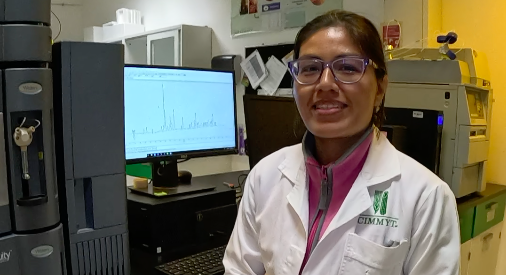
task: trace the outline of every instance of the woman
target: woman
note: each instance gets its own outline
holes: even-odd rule
[[[224,260],[225,274],[273,274],[410,275],[435,274],[442,275],[459,274],[460,236],[455,197],[447,185],[423,166],[396,150],[378,129],[384,117],[383,103],[387,82],[386,68],[380,37],[373,24],[364,17],[345,11],[333,11],[317,18],[301,29],[295,41],[294,58],[289,67],[294,80],[294,95],[299,113],[308,130],[301,144],[279,150],[259,162],[249,174],[237,221]]]

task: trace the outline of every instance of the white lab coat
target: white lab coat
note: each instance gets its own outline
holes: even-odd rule
[[[319,275],[328,274],[351,275],[365,274],[374,275],[459,275],[460,233],[455,197],[448,186],[435,175],[414,160],[397,151],[384,136],[380,135],[379,139],[373,138],[366,162],[340,209],[327,228],[304,268],[302,275]],[[224,257],[225,274],[232,275],[266,274],[271,275],[299,275],[306,249],[309,223],[308,192],[302,146],[298,144],[275,152],[258,163],[249,174],[235,227]]]

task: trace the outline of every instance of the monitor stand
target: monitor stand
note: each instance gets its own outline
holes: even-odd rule
[[[141,188],[128,187],[131,191],[137,194],[160,198],[164,197],[202,192],[214,190],[216,187],[217,183],[209,182],[194,184],[179,184],[177,160],[176,158],[169,160],[151,163],[152,169],[152,184],[148,185],[148,188]]]
[[[152,179],[153,187],[158,188],[175,188],[179,186],[178,169],[177,160],[178,159],[174,158],[166,161],[155,162],[151,163],[152,169]]]

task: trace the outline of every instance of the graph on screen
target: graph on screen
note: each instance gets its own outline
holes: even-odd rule
[[[191,130],[195,130],[207,128],[218,127],[217,121],[214,121],[214,114],[210,114],[210,117],[198,118],[196,111],[193,118],[187,118],[185,123],[184,116],[177,120],[175,114],[176,110],[174,109],[167,111],[165,107],[166,106],[165,99],[165,92],[163,84],[162,86],[162,96],[161,105],[158,107],[163,115],[163,123],[161,120],[159,127],[149,129],[147,126],[139,131],[133,129],[131,133],[133,139],[132,143],[136,144],[135,143],[136,138],[140,135],[145,135],[149,136],[146,142],[157,142],[156,140],[152,140],[157,134],[161,134],[173,131]],[[159,135],[162,137],[165,135]]]
[[[152,154],[171,152],[184,152],[235,147],[236,142],[235,123],[235,100],[233,92],[233,84],[224,82],[177,81],[171,80],[125,79],[125,140],[127,159],[142,158]]]

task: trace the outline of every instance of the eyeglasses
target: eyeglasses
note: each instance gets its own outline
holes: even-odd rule
[[[301,59],[292,61],[288,64],[292,77],[299,83],[303,85],[308,85],[316,83],[320,78],[324,70],[329,67],[336,81],[339,81],[346,84],[350,84],[358,82],[362,78],[367,67],[370,64],[376,67],[375,63],[371,60],[367,58],[353,57],[342,57],[334,60],[330,62],[326,62],[319,59],[311,58],[313,59]]]

